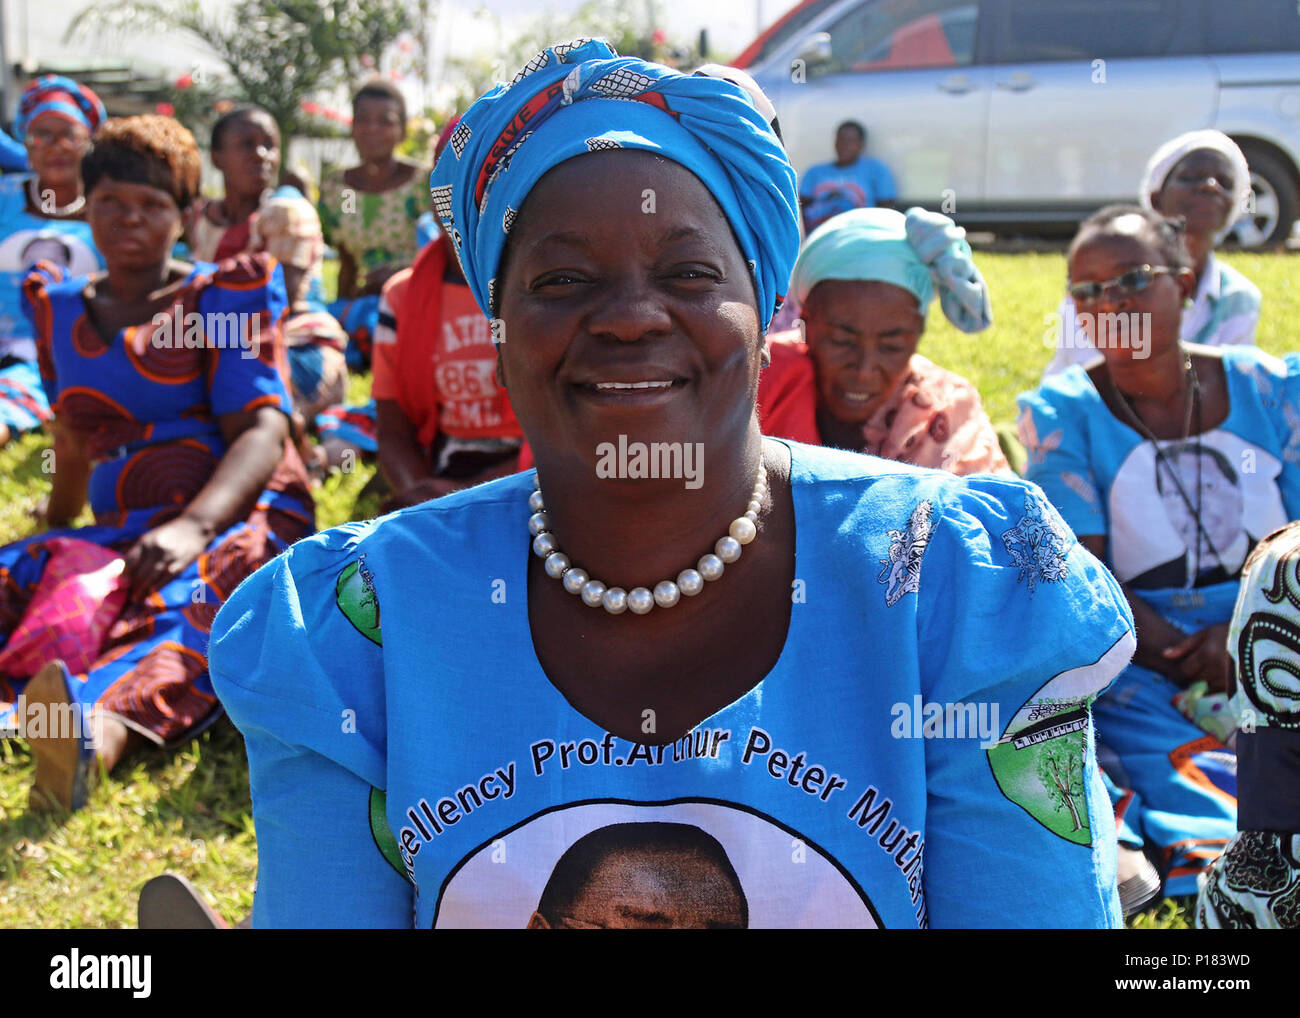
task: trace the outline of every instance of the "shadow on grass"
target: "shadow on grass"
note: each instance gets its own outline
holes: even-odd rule
[[[252,824],[247,765],[242,738],[225,716],[192,741],[174,749],[147,748],[128,761],[107,781],[102,774],[85,807],[76,814],[32,812],[25,806],[34,766],[25,742],[7,739],[0,747],[0,768],[4,772],[6,792],[0,802],[0,881],[14,878],[26,858],[41,854],[35,850],[77,819],[102,815],[110,823],[114,806],[129,806],[121,801],[125,796],[142,801],[129,804],[144,830],[160,836],[180,833],[191,841],[207,842],[217,838],[251,834]]]

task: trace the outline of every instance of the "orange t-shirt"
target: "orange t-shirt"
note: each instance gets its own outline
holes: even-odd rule
[[[445,258],[441,239],[423,250],[412,267],[395,275],[384,288],[374,346],[372,396],[376,399],[395,399],[416,428],[418,442],[428,449],[439,434],[459,438],[518,438],[522,435],[504,390],[498,388],[495,381],[496,358],[489,321],[477,307],[469,287],[442,279]],[[394,318],[397,332],[390,330]]]

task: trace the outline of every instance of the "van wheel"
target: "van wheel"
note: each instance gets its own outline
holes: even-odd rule
[[[1290,234],[1300,206],[1296,183],[1284,162],[1271,152],[1258,149],[1243,148],[1251,173],[1252,203],[1248,211],[1239,218],[1229,232],[1229,237],[1246,249],[1263,248],[1284,244]]]

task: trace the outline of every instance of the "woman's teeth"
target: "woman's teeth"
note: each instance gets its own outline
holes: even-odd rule
[[[600,391],[644,390],[648,389],[657,390],[664,390],[672,387],[673,381],[644,381],[642,382],[601,382],[595,383],[595,388]]]

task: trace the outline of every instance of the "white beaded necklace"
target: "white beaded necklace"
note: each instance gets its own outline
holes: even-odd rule
[[[43,207],[40,195],[37,190],[37,182],[35,176],[28,181],[28,191],[32,204],[36,207],[41,209],[43,214],[50,217],[60,217],[72,215],[80,211],[85,204],[86,200],[84,194],[80,194],[73,201],[62,207],[56,206],[47,212]]]
[[[691,598],[701,592],[705,582],[720,579],[727,564],[732,564],[740,558],[743,546],[752,542],[757,535],[756,521],[768,489],[765,465],[760,463],[753,492],[744,514],[731,522],[727,533],[715,543],[714,551],[701,557],[693,568],[686,568],[673,580],[661,580],[652,590],[640,586],[626,592],[621,587],[609,587],[602,581],[590,578],[586,571],[572,565],[551,532],[539,481],[529,498],[529,507],[534,511],[528,522],[534,553],[544,559],[544,567],[548,575],[561,581],[566,591],[579,596],[590,607],[601,607],[614,616],[630,609],[634,614],[645,615],[657,605],[665,609],[676,605],[683,594]]]

